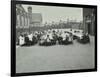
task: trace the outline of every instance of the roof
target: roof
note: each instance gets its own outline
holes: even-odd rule
[[[32,22],[42,22],[42,14],[40,13],[32,13]]]

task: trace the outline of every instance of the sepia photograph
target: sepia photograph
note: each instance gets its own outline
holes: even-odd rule
[[[96,50],[95,52],[96,37],[95,39],[96,33],[96,9],[92,7],[92,8],[81,7],[77,7],[63,6],[64,7],[58,6],[54,6],[27,4],[16,4],[16,29],[15,33],[16,37],[15,36],[16,46],[16,63],[16,73],[28,73],[33,72],[33,73],[37,72],[56,71],[63,71],[78,70],[91,69],[95,69],[95,55]]]

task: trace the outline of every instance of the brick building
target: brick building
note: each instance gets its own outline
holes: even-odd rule
[[[95,33],[95,25],[96,27],[95,22],[95,9],[89,8],[83,8],[83,22],[84,30],[85,34],[86,32],[90,34],[90,35],[94,35]]]
[[[29,6],[27,9],[28,11],[27,13],[26,11],[23,7],[22,5],[18,4],[16,6],[16,26],[17,30],[19,28],[27,28],[35,26],[41,26],[42,24],[42,17],[41,13],[32,13],[32,7]]]

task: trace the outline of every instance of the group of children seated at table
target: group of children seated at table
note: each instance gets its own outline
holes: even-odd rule
[[[17,45],[24,46],[31,46],[37,44],[41,46],[49,46],[58,44],[62,45],[63,44],[64,45],[73,44],[74,37],[76,37],[77,41],[81,43],[89,43],[90,41],[89,35],[87,34],[79,34],[82,36],[76,35],[78,34],[75,35],[74,33],[66,31],[62,31],[56,30],[58,31],[52,30],[47,30],[43,31],[36,31],[28,33],[24,33],[26,32],[20,34],[20,36],[18,38]]]

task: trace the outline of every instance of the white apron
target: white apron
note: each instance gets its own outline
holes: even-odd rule
[[[21,36],[19,38],[19,45],[23,45],[25,42],[25,38]]]

